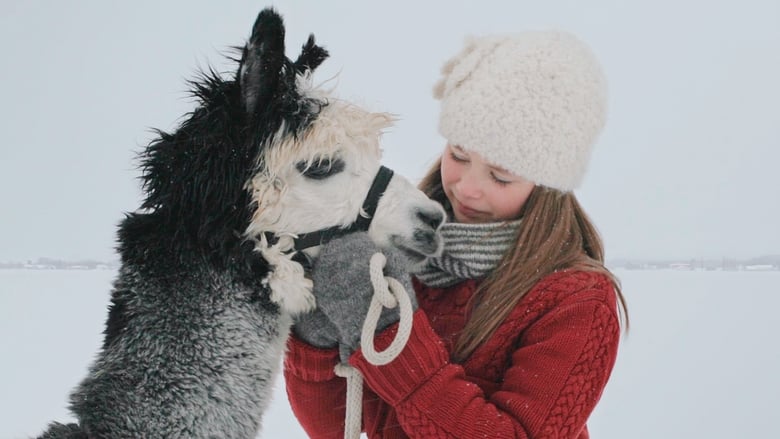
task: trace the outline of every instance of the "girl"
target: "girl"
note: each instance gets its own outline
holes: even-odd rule
[[[628,323],[618,281],[604,266],[603,246],[598,233],[572,193],[583,178],[594,142],[603,127],[606,111],[606,86],[600,67],[588,47],[571,35],[559,32],[530,32],[517,35],[469,39],[462,51],[445,64],[434,94],[441,102],[440,133],[449,141],[440,158],[421,183],[421,188],[446,208],[450,219],[441,229],[445,244],[441,256],[429,259],[413,280],[416,307],[410,339],[397,358],[383,367],[370,364],[359,347],[359,335],[372,292],[368,278],[368,258],[376,249],[365,234],[346,237],[325,245],[312,273],[319,310],[296,320],[285,361],[286,388],[294,412],[310,437],[343,437],[346,381],[333,373],[340,357],[359,370],[365,382],[362,425],[369,438],[589,438],[586,422],[603,392],[617,356],[621,322]],[[384,313],[376,337],[377,348],[384,349],[396,335],[398,314]],[[382,249],[388,255],[387,274],[407,280],[405,257],[390,249]]]

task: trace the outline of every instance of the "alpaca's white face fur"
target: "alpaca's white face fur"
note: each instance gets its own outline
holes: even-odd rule
[[[261,170],[248,185],[257,208],[245,235],[256,239],[258,249],[274,268],[268,280],[272,291],[272,298],[286,310],[293,313],[309,311],[315,306],[311,292],[311,281],[304,276],[303,267],[289,259],[293,236],[336,226],[347,227],[355,221],[380,165],[381,153],[379,138],[383,129],[392,125],[393,117],[384,113],[370,113],[343,101],[331,100],[300,138],[288,138],[265,149]],[[368,233],[379,246],[396,246],[418,261],[441,252],[441,239],[436,232],[445,217],[442,207],[428,198],[404,178],[395,173],[379,203]],[[272,232],[282,239],[270,247],[262,236],[262,232]],[[311,256],[316,256],[317,248],[306,252]]]

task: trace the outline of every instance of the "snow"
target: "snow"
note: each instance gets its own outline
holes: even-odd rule
[[[780,351],[774,338],[780,331],[780,319],[775,318],[780,305],[780,272],[715,272],[650,270],[617,272],[622,281],[631,316],[631,330],[623,342],[613,376],[589,424],[592,438],[687,438],[780,437],[780,429],[772,420],[780,404]],[[0,415],[0,439],[26,438],[40,433],[48,422],[73,420],[65,408],[69,391],[83,376],[100,343],[114,270],[0,270]],[[306,438],[288,406],[281,376],[276,385],[272,406],[265,416],[262,437]]]

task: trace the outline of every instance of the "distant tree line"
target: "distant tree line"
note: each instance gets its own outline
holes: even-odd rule
[[[115,262],[108,262],[89,259],[72,261],[42,257],[34,261],[30,260],[23,262],[0,262],[0,269],[94,269],[113,268],[119,265]]]
[[[691,258],[685,259],[647,259],[633,258],[607,259],[607,266],[614,268],[637,269],[668,269],[715,270],[733,271],[754,269],[771,270],[780,270],[780,254],[776,255],[767,255],[745,259],[741,259],[725,257],[716,259]],[[42,257],[34,261],[30,260],[23,262],[0,262],[0,269],[100,269],[115,268],[119,266],[118,261],[101,261],[89,259],[72,261]]]
[[[725,257],[716,259],[695,258],[683,259],[627,259],[629,258],[608,260],[607,265],[614,268],[637,269],[663,269],[694,270],[706,270],[711,271],[715,270],[728,271],[753,270],[780,270],[780,255],[765,255],[763,256],[742,259]]]

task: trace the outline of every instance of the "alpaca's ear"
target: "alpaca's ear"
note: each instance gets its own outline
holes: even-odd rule
[[[302,52],[294,64],[297,71],[301,73],[308,71],[314,71],[329,55],[326,49],[315,44],[315,39],[313,34],[310,34],[308,39],[302,48]]]
[[[255,111],[259,102],[267,102],[279,88],[283,68],[286,60],[284,43],[285,31],[282,17],[271,8],[266,8],[259,13],[253,28],[252,34],[243,51],[240,69],[240,82],[243,100],[246,111],[251,114]]]

